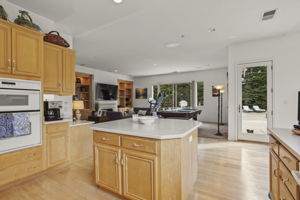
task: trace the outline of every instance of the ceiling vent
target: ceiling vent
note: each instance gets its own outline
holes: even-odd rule
[[[269,11],[263,13],[262,20],[263,21],[269,20],[274,18],[275,12],[276,14],[276,9]]]

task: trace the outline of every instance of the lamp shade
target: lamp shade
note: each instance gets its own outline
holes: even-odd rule
[[[214,87],[218,90],[222,90],[224,87],[224,85],[217,85]]]
[[[84,105],[83,101],[73,101],[73,109],[77,109],[76,110],[80,109],[84,109]]]

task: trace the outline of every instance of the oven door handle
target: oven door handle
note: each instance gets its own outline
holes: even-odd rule
[[[24,113],[25,112],[29,113],[38,112],[42,112],[39,110],[21,110],[17,111],[0,111],[0,115],[2,113]]]

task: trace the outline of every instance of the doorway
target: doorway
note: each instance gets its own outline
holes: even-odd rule
[[[266,62],[261,62],[242,64],[238,65],[237,75],[238,97],[238,140],[244,140],[262,142],[269,142],[267,131],[268,128],[272,127],[272,99],[273,94],[272,73],[272,61]]]

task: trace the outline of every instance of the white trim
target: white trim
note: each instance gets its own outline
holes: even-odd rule
[[[274,78],[274,74],[272,68],[272,66],[274,70],[273,62],[274,63],[271,59],[266,61],[245,62],[235,65],[235,79],[236,93],[235,98],[236,104],[235,102],[236,107],[235,109],[236,113],[235,117],[236,125],[235,127],[236,131],[236,135],[235,135],[237,140],[247,140],[251,141],[268,142],[269,140],[268,135],[259,135],[243,134],[241,131],[241,116],[242,112],[241,95],[241,82],[239,81],[241,73],[243,68],[249,67],[262,66],[267,66],[268,73],[267,71],[268,77],[267,83],[268,87],[267,89],[268,95],[268,107],[267,111],[268,119],[268,128],[273,128],[273,118],[274,112],[272,115],[273,109],[274,92],[270,90],[274,88],[273,80]],[[239,105],[240,107],[240,113],[239,110]]]

